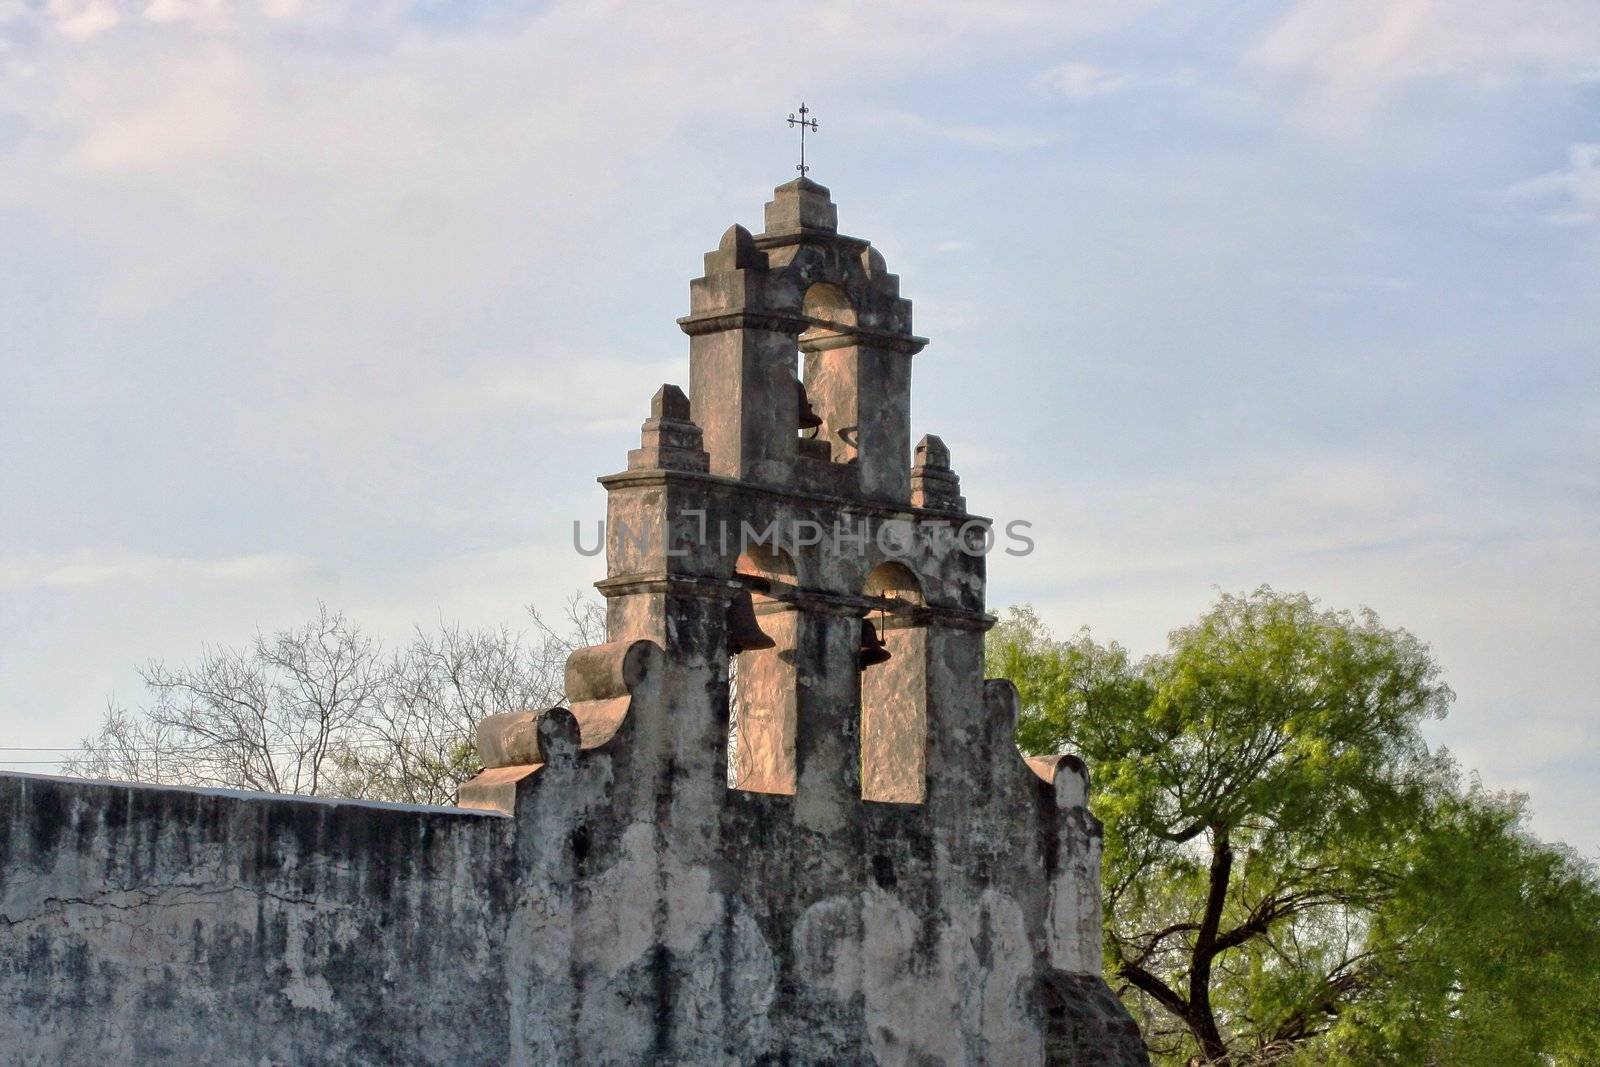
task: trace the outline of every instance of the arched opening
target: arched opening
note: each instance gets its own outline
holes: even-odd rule
[[[847,332],[857,324],[857,316],[849,297],[839,286],[826,282],[815,282],[807,289],[802,299],[802,315],[811,321],[812,325],[801,335],[801,341],[816,340],[830,334]]]
[[[868,574],[863,590],[865,596],[885,599],[902,605],[922,605],[924,601],[919,580],[909,567],[899,562],[891,561],[878,565]]]
[[[898,803],[922,803],[926,789],[927,697],[927,633],[916,609],[925,604],[920,582],[908,566],[890,561],[870,571],[862,592],[877,603],[867,616],[888,655],[882,662],[861,668],[861,794],[864,800]]]
[[[798,614],[775,594],[795,583],[795,564],[784,551],[758,544],[749,546],[735,564],[735,578],[748,588],[760,630],[772,641],[772,647],[737,652],[730,656],[727,756],[727,787],[759,793],[795,794],[796,678],[793,664]]]
[[[804,361],[803,392],[819,424],[801,431],[808,444],[801,449],[802,454],[838,463],[848,463],[857,455],[859,418],[858,405],[859,389],[854,331],[858,317],[846,291],[829,282],[812,283],[803,296],[801,313],[810,323],[797,339]]]
[[[794,584],[796,572],[792,558],[782,548],[757,541],[740,546],[742,551],[735,564],[735,575],[749,585]]]

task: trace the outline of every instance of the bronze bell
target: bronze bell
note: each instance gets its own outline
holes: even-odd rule
[[[863,668],[883,663],[890,659],[891,655],[869,618],[862,618],[861,623],[861,637],[859,649],[859,665]]]
[[[802,430],[813,430],[822,426],[823,421],[816,413],[809,402],[803,383],[796,379],[797,395],[798,427]]]
[[[739,593],[729,602],[726,615],[727,647],[730,654],[773,648],[776,644],[760,627],[755,615],[751,593],[747,590]]]

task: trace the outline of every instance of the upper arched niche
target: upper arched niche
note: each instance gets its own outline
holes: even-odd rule
[[[764,581],[795,582],[797,573],[793,559],[785,550],[758,542],[748,544],[736,559],[735,574]]]
[[[912,570],[904,564],[897,561],[887,561],[879,564],[869,572],[863,586],[865,596],[885,599],[920,606],[925,603],[920,581]]]
[[[856,326],[857,316],[849,295],[839,286],[830,282],[816,282],[809,286],[804,294],[802,302],[802,314],[808,318],[834,326]]]
[[[857,324],[857,315],[848,295],[841,287],[829,282],[816,282],[805,291],[802,302],[801,312],[810,324],[798,337],[803,346],[824,338],[849,333]]]
[[[911,335],[911,304],[900,297],[898,277],[888,272],[881,254],[864,241],[834,236],[829,239],[768,249],[768,296],[775,310],[785,305],[806,315],[812,291],[820,284],[832,287],[852,311],[848,325],[883,333]]]
[[[690,335],[728,329],[727,313],[740,312],[794,317],[787,325],[799,325],[809,291],[819,282],[839,288],[853,311],[851,328],[873,336],[874,343],[914,352],[927,342],[912,333],[911,302],[899,296],[899,278],[887,269],[884,258],[867,240],[838,233],[836,213],[826,188],[801,178],[778,188],[767,206],[765,231],[754,235],[741,226],[730,226],[716,249],[705,256],[705,275],[691,285],[691,314],[679,322]]]
[[[772,598],[772,592],[801,585],[795,559],[783,548],[759,542],[745,544],[734,565],[734,576],[752,590],[758,604]],[[733,531],[730,536],[740,536],[740,531]]]

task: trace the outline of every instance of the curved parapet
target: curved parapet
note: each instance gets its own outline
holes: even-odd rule
[[[513,813],[517,784],[549,763],[576,758],[582,752],[603,746],[619,732],[633,703],[633,691],[642,685],[659,658],[660,648],[648,639],[607,643],[575,650],[568,658],[565,681],[569,707],[507,712],[486,717],[476,728],[477,749],[485,770],[459,786],[457,802],[462,807]]]
[[[1013,738],[1020,713],[1020,697],[1016,686],[1008,679],[997,679],[985,679],[983,683],[983,697],[986,714],[994,729],[1003,737]]]
[[[1071,754],[1025,757],[1025,761],[1030,770],[1041,779],[1054,787],[1058,806],[1063,809],[1086,808],[1089,783],[1089,771],[1083,760]]]
[[[567,698],[575,703],[614,698],[625,695],[643,683],[653,659],[652,653],[660,651],[653,641],[639,639],[619,641],[580,648],[569,654],[565,672],[565,685]]]
[[[995,758],[1016,761],[1028,770],[1027,780],[1047,783],[1050,793],[1039,792],[1041,847],[1048,887],[1046,925],[1048,956],[1052,967],[1065,974],[1090,976],[1099,982],[1102,905],[1100,896],[1101,826],[1087,808],[1089,772],[1083,760],[1073,755],[1023,756],[1013,742],[1021,703],[1015,686],[1006,679],[989,679],[984,682],[985,707],[994,737],[1006,740]]]
[[[568,709],[558,706],[543,710],[510,712],[489,716],[480,722],[475,730],[478,753],[485,769],[494,769],[542,763],[579,750],[580,736],[576,719]]]
[[[1013,682],[1007,679],[986,679],[984,683],[984,701],[993,736],[1004,741],[1003,750],[1016,753],[1016,757],[1036,777],[1054,788],[1057,808],[1066,811],[1086,809],[1089,783],[1089,770],[1082,758],[1066,753],[1029,757],[1016,748],[1014,739],[1020,715],[1020,696]]]
[[[661,648],[650,640],[625,640],[578,649],[569,656],[566,667],[565,682],[566,693],[581,733],[581,749],[596,749],[611,740],[622,726],[633,703],[633,695],[660,661]]]

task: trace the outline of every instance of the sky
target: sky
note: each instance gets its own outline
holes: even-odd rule
[[[915,361],[913,433],[943,436],[975,512],[1034,524],[1035,553],[991,559],[991,605],[1032,602],[1051,625],[1152,653],[1225,590],[1306,590],[1330,608],[1368,608],[1431,643],[1458,700],[1429,734],[1493,787],[1529,793],[1536,832],[1600,855],[1592,789],[1600,766],[1600,2],[1567,0],[1195,2],[549,3],[266,0],[0,0],[0,745],[22,770],[92,732],[108,701],[140,703],[139,667],[305,621],[323,600],[390,641],[438,620],[518,625],[601,576],[599,561],[572,551],[572,523],[604,516],[597,475],[621,469],[660,383],[687,384],[686,286],[729,223],[760,229],[762,203],[794,173],[796,140],[783,120],[804,99],[821,123],[807,158],[838,204],[841,229],[881,248],[932,343]]]

